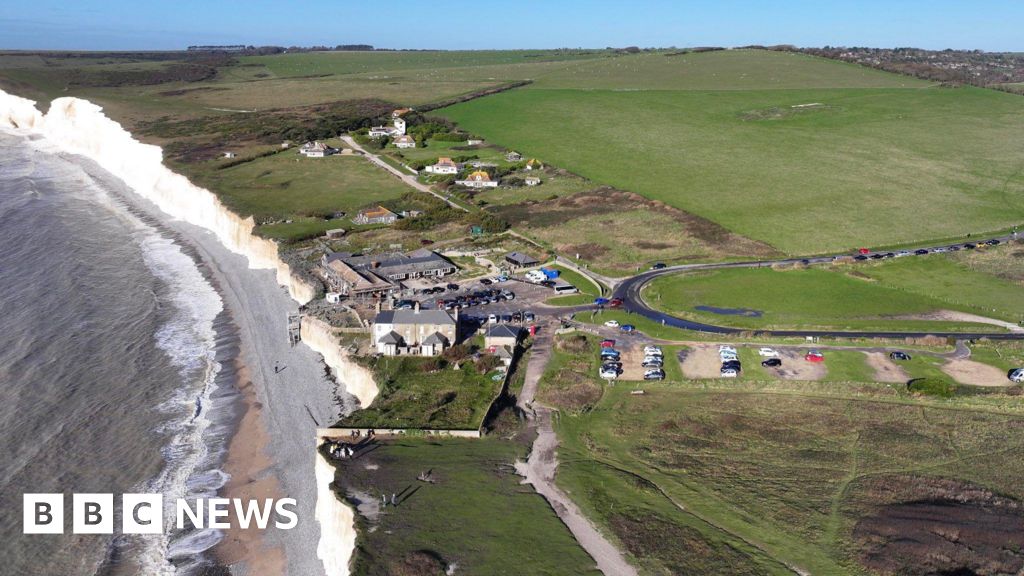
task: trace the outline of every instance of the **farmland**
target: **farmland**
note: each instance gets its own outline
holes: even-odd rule
[[[767,268],[735,269],[699,272],[656,279],[645,289],[644,298],[651,305],[685,317],[713,324],[755,329],[779,328],[866,329],[927,330],[956,329],[992,330],[991,326],[983,326],[943,311],[955,311],[1016,323],[1022,320],[1019,303],[1024,299],[1024,286],[986,273],[973,271],[947,257],[934,255],[851,267],[779,269]],[[1014,247],[1002,247],[989,252],[1008,251]]]
[[[703,217],[790,254],[842,250],[861,245],[888,244],[1006,228],[1024,218],[1022,162],[1018,152],[1024,121],[1024,101],[1004,93],[972,88],[948,89],[905,78],[815,58],[767,52],[746,51],[673,57],[650,55],[585,62],[538,78],[532,86],[449,107],[442,112],[468,130],[485,135],[492,141],[539,157],[602,184],[634,192]]]

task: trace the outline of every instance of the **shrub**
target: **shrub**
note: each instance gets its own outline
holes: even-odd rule
[[[948,398],[952,397],[956,391],[956,386],[952,381],[931,377],[914,379],[908,382],[908,389],[911,393]]]

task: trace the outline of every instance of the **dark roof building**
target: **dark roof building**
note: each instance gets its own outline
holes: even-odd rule
[[[540,262],[535,258],[526,254],[518,252],[512,252],[505,255],[505,261],[516,267],[528,267],[538,265]]]
[[[420,249],[406,254],[400,253],[391,253],[371,255],[355,255],[345,252],[337,252],[325,255],[322,261],[323,266],[327,267],[336,260],[341,260],[350,267],[359,271],[370,271],[377,276],[384,278],[390,281],[399,281],[411,278],[428,277],[439,277],[456,272],[457,268],[453,263],[435,252],[425,249]]]

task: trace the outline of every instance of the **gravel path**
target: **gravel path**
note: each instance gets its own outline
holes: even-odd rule
[[[604,537],[571,500],[555,483],[558,462],[556,452],[559,442],[552,425],[552,411],[545,406],[532,406],[539,382],[550,359],[553,340],[553,326],[549,324],[542,329],[534,343],[526,373],[524,385],[517,404],[526,414],[537,435],[527,462],[516,462],[516,469],[535,490],[546,499],[583,549],[596,561],[598,569],[607,576],[632,576],[637,574],[636,569],[628,563],[616,547]]]

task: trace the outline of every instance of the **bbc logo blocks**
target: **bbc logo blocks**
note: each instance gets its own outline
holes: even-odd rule
[[[76,494],[72,495],[72,531],[76,534],[114,534],[114,494]],[[163,532],[163,498],[161,494],[123,494],[121,504],[122,515],[121,530],[122,534],[158,534]],[[62,534],[64,530],[64,494],[23,494],[23,534]]]

